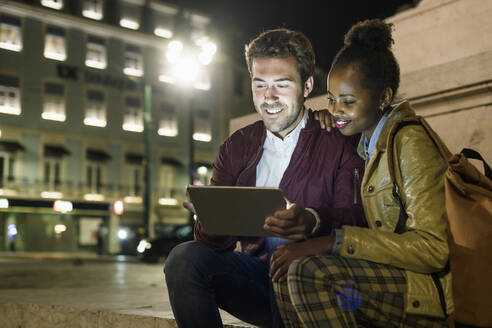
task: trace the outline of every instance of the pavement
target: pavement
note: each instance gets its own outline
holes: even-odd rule
[[[177,327],[170,305],[163,273],[163,263],[147,264],[139,262],[135,256],[100,256],[89,253],[16,253],[0,252],[0,328],[28,328],[91,327],[100,328],[113,327],[164,328]],[[254,327],[239,320],[221,309],[221,315],[225,327]]]

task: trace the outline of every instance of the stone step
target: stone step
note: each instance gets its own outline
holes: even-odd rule
[[[5,328],[108,328],[177,328],[176,321],[171,317],[163,317],[149,316],[117,312],[110,311],[88,310],[64,306],[31,304],[18,304],[6,303],[0,305],[0,327]],[[225,324],[224,327],[233,328],[245,328],[252,326],[248,326],[229,324]]]

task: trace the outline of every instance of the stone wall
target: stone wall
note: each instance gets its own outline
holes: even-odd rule
[[[464,147],[476,149],[486,158],[488,162],[492,162],[492,22],[492,1],[484,0],[422,0],[416,8],[405,11],[386,20],[394,24],[395,54],[400,64],[401,76],[400,96],[409,99],[419,114],[427,118],[432,127],[438,132],[453,152],[458,152]]]

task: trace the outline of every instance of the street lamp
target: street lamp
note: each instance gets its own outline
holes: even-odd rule
[[[177,39],[171,40],[168,44],[166,55],[166,60],[165,71],[159,75],[159,80],[166,83],[179,84],[189,88],[191,86],[197,89],[206,90],[210,90],[210,78],[207,71],[204,67],[211,63],[217,50],[216,46],[207,36],[200,39],[186,44]],[[145,86],[145,94],[144,127],[145,149],[145,182],[144,205],[144,215],[146,222],[146,238],[153,237],[152,234],[150,215],[151,215],[151,172],[152,156],[150,139],[152,116],[151,110],[152,94],[152,90],[151,86],[148,82]],[[190,100],[189,111],[189,170],[190,184],[193,184],[194,176],[194,148],[193,135],[194,131],[193,108]]]
[[[211,63],[217,50],[216,45],[207,37],[202,37],[192,45],[190,41],[187,48],[184,43],[176,39],[169,42],[166,54],[167,63],[166,67],[167,69],[159,78],[161,81],[169,83],[177,83],[187,87],[192,86],[197,89],[206,90],[210,89],[210,79],[204,67]],[[192,105],[190,101],[189,112],[189,174],[190,184],[193,184],[194,178],[194,129],[195,131]]]

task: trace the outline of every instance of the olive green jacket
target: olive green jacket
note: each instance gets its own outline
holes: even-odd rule
[[[362,199],[369,228],[350,226],[344,226],[343,242],[341,248],[341,255],[349,258],[362,259],[394,266],[405,270],[407,282],[407,290],[405,308],[408,313],[427,315],[442,317],[443,314],[438,292],[430,274],[436,272],[442,271],[448,261],[449,252],[447,240],[447,222],[444,191],[444,175],[446,163],[421,125],[405,125],[392,137],[395,123],[415,117],[415,113],[407,102],[403,102],[393,109],[383,127],[371,157],[367,159],[364,152],[364,134],[361,138],[358,149],[360,156],[366,159],[366,168],[361,187]],[[393,164],[399,193],[407,213],[406,232],[399,234],[394,232],[399,216],[400,209],[392,194],[393,185],[388,170],[387,145],[393,139]],[[454,308],[451,291],[451,277],[449,273],[441,278],[448,314],[452,312]]]

